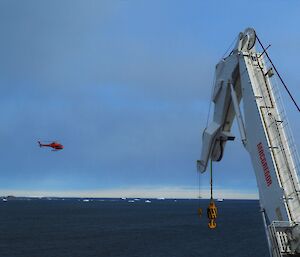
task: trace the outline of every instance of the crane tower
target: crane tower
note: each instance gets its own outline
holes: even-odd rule
[[[287,118],[281,100],[276,79],[276,69],[262,45],[263,51],[259,52],[256,49],[256,42],[260,42],[254,29],[248,28],[243,33],[239,33],[235,47],[227,57],[222,59],[216,66],[215,75],[215,81],[211,100],[214,104],[214,112],[212,120],[203,132],[201,158],[197,162],[198,171],[202,172],[206,170],[209,159],[219,162],[222,158],[226,143],[235,138],[231,131],[234,118],[236,118],[242,142],[249,154],[255,173],[258,187],[260,203],[271,257],[300,256],[300,188],[298,175],[299,165],[299,157],[288,125]]]

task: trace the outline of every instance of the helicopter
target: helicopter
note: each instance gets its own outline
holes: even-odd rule
[[[52,142],[48,144],[44,144],[39,141],[38,142],[39,146],[42,147],[50,147],[54,149],[51,151],[58,151],[63,149],[64,147],[63,145],[55,141]]]

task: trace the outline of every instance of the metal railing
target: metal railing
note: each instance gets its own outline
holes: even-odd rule
[[[277,221],[273,221],[268,227],[269,232],[272,243],[273,249],[272,248],[273,257],[280,257],[284,256],[291,255],[293,254],[291,250],[291,248],[289,244],[289,235],[287,234],[288,230],[292,229],[295,225],[295,224],[288,222]]]

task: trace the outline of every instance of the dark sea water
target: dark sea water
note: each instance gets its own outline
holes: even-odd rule
[[[128,200],[115,200],[83,202],[76,199],[71,200],[33,200],[29,201],[23,200],[0,202],[0,257],[154,257],[210,257],[268,257],[268,252],[264,229],[258,201],[249,201],[227,200],[217,203],[219,213],[217,222],[218,226],[216,230],[209,230],[207,226],[206,208],[208,204],[208,200],[201,200],[200,205],[205,211],[202,219],[197,216],[199,201],[193,200],[152,200],[151,204],[143,201],[128,204]]]

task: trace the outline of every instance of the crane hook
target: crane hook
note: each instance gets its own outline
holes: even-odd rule
[[[212,159],[210,162],[210,192],[211,194],[210,201],[209,205],[207,209],[207,215],[209,220],[208,227],[211,229],[215,229],[217,225],[216,223],[217,213],[217,208],[214,202],[213,195],[213,187],[212,170]]]

